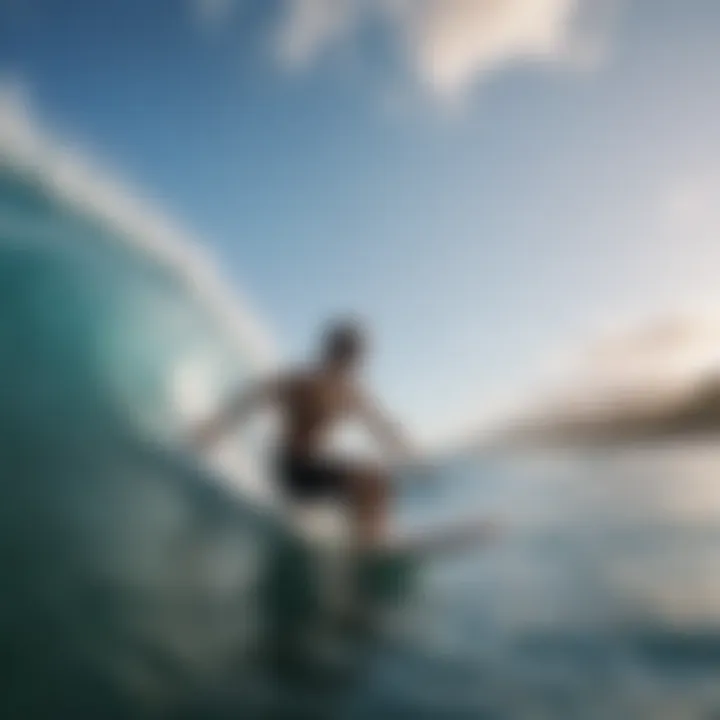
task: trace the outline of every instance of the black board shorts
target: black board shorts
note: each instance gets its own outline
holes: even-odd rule
[[[349,474],[348,467],[339,462],[324,458],[300,455],[284,452],[277,455],[277,469],[282,490],[293,499],[302,501],[331,500],[343,501],[347,499]]]

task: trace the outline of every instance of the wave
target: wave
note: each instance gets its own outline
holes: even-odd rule
[[[44,321],[59,323],[55,315],[74,312],[75,322],[85,322],[84,336],[78,339],[77,353],[93,366],[84,370],[101,375],[96,382],[104,394],[114,393],[116,403],[124,403],[147,429],[176,428],[211,410],[230,386],[241,384],[248,375],[266,371],[276,363],[276,352],[269,332],[245,299],[225,283],[209,257],[194,238],[71,147],[56,139],[36,121],[23,97],[11,87],[0,87],[0,245],[11,276],[17,267],[33,275],[24,284],[37,289],[36,304],[41,303],[46,292],[49,312]],[[11,297],[6,308],[13,310]]]
[[[0,647],[5,669],[0,701],[3,717],[57,717],[61,713],[92,717],[129,716],[198,694],[205,681],[233,668],[236,689],[249,677],[244,657],[252,630],[259,554],[269,538],[267,520],[222,487],[209,470],[181,448],[189,425],[252,374],[268,370],[276,359],[269,336],[255,316],[231,293],[192,239],[39,127],[19,99],[6,91],[0,94],[0,548],[7,584],[0,607]],[[235,482],[252,489],[236,455]]]

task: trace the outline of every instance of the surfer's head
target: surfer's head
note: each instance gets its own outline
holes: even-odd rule
[[[326,364],[341,370],[350,370],[356,367],[362,360],[366,351],[367,342],[364,330],[359,322],[355,320],[341,320],[330,323],[325,331],[323,338],[323,359]]]

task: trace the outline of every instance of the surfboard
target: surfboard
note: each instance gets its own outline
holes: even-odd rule
[[[437,557],[464,552],[483,546],[497,538],[500,533],[500,525],[486,516],[472,515],[466,517],[460,516],[452,520],[411,531],[393,533],[388,538],[385,546],[380,548],[380,552],[411,557],[420,557],[428,560]]]
[[[467,516],[461,516],[438,523],[430,523],[412,529],[392,528],[386,537],[375,547],[367,550],[369,554],[430,558],[466,551],[484,544],[494,539],[499,533],[499,525],[485,516],[475,514]],[[287,514],[295,531],[304,541],[321,549],[349,550],[353,547],[352,530],[343,511],[332,505],[294,506],[289,508]]]

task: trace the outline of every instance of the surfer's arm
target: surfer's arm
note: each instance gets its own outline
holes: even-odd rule
[[[195,429],[194,436],[194,443],[202,448],[209,448],[222,440],[224,436],[243,425],[254,414],[265,406],[271,404],[278,398],[283,384],[282,380],[274,379],[274,380],[258,383],[236,394],[234,398],[218,413]]]
[[[374,438],[396,459],[406,460],[415,456],[415,449],[405,434],[401,426],[384,411],[375,399],[364,394],[358,394],[355,399],[355,408],[357,416]]]

